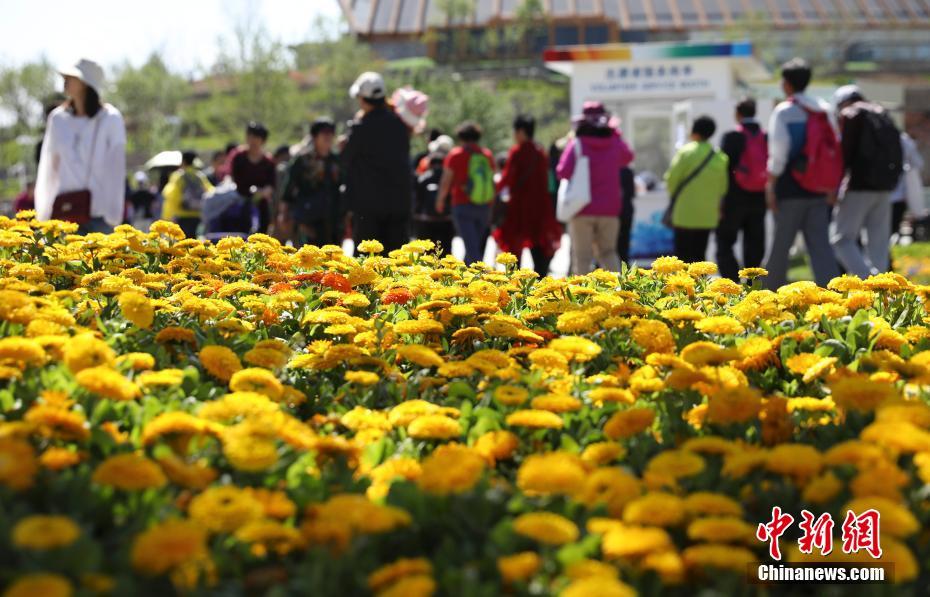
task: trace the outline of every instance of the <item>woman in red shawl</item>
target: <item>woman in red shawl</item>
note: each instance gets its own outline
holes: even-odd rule
[[[555,217],[554,206],[549,194],[548,175],[549,162],[545,153],[534,141],[535,120],[532,116],[519,115],[513,124],[515,144],[510,150],[501,178],[497,185],[498,190],[509,188],[510,199],[507,205],[505,220],[493,233],[495,240],[502,251],[510,252],[519,257],[524,248],[530,248],[535,270],[541,277],[548,274],[550,261],[559,246],[563,230]]]

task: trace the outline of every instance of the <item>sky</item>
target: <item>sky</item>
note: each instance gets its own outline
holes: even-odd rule
[[[82,56],[96,60],[107,68],[129,62],[137,66],[144,62],[153,51],[160,51],[171,68],[187,74],[210,66],[217,55],[221,36],[231,40],[234,25],[250,15],[264,24],[274,37],[286,43],[305,41],[310,37],[315,16],[338,18],[342,13],[337,0],[163,0],[144,2],[137,0],[94,0],[90,2],[57,1],[49,3],[38,0],[15,0],[5,2],[0,20],[0,64],[9,66],[21,64],[45,55],[55,65],[72,63]]]

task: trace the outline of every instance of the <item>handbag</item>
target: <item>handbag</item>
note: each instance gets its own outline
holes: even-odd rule
[[[591,203],[590,180],[590,170],[589,157],[582,155],[582,144],[580,138],[576,137],[574,146],[575,162],[573,174],[570,179],[562,179],[559,186],[557,197],[557,218],[560,222],[567,223],[588,205]]]
[[[662,219],[662,224],[669,228],[673,228],[672,223],[672,213],[677,199],[690,182],[692,182],[709,163],[716,154],[717,150],[711,146],[709,153],[703,160],[679,185],[671,196],[669,206],[664,213]]]
[[[91,149],[88,159],[87,175],[85,181],[84,189],[59,193],[54,200],[51,215],[52,219],[67,221],[81,225],[86,224],[91,218],[91,194],[89,187],[92,165],[96,144],[99,125],[101,119],[97,117],[94,126]]]

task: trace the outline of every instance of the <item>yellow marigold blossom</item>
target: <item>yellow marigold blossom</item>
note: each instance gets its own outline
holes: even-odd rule
[[[38,465],[33,447],[27,442],[14,437],[0,437],[0,483],[16,491],[28,488],[32,485],[34,477],[38,470]]]
[[[581,457],[582,461],[589,464],[599,466],[608,464],[624,456],[626,452],[623,446],[618,443],[606,441],[593,443],[586,446],[582,452]]]
[[[408,576],[424,574],[428,575],[432,574],[432,565],[430,561],[424,558],[402,558],[392,563],[382,566],[370,574],[367,579],[368,587],[373,591],[379,591],[397,582],[398,580]]]
[[[384,248],[383,244],[376,240],[365,240],[360,242],[356,250],[361,253],[372,254],[378,254],[383,252]]]
[[[161,437],[168,435],[197,435],[217,432],[215,424],[181,411],[172,411],[160,414],[143,426],[141,438],[143,445],[149,445]]]
[[[20,363],[24,366],[38,366],[44,364],[46,360],[46,352],[36,340],[20,337],[9,337],[0,339],[0,362],[7,362]]]
[[[724,516],[741,517],[743,514],[743,509],[740,503],[732,498],[724,494],[704,491],[700,491],[692,493],[685,497],[684,502],[685,509],[691,516]]]
[[[646,354],[657,353],[674,353],[676,349],[675,341],[667,325],[660,321],[647,319],[637,322],[633,328],[631,336],[634,342],[644,350]]]
[[[288,361],[288,354],[272,348],[266,348],[256,347],[246,352],[243,356],[243,360],[251,365],[273,370],[282,368]]]
[[[757,417],[762,407],[761,398],[758,391],[753,388],[743,387],[732,387],[728,388],[721,388],[708,397],[708,403],[707,418],[708,422],[721,424],[744,423]]]
[[[560,352],[549,348],[538,348],[529,353],[528,358],[533,367],[549,371],[558,372],[567,371],[568,367],[568,358]]]
[[[209,488],[192,499],[188,508],[189,518],[211,532],[232,533],[246,523],[251,521],[260,519],[264,513],[264,509],[261,503],[250,492],[235,486],[226,485]]]
[[[444,364],[442,357],[429,347],[421,345],[412,344],[397,347],[397,354],[403,359],[422,367],[438,367]]]
[[[257,368],[247,368],[235,372],[231,377],[229,383],[230,389],[234,392],[254,392],[262,394],[273,400],[279,400],[282,396],[284,391],[283,386],[273,373],[265,369]]]
[[[41,551],[65,547],[75,542],[80,535],[80,528],[70,517],[58,515],[32,515],[19,520],[13,527],[11,534],[11,540],[14,545],[22,549],[37,550]]]
[[[370,410],[360,406],[356,406],[340,418],[340,423],[347,428],[356,431],[367,429],[380,429],[388,432],[393,426],[389,420],[387,414],[379,411]]]
[[[851,492],[855,497],[877,496],[895,500],[902,500],[901,489],[909,483],[911,479],[910,475],[902,470],[893,463],[880,461],[872,466],[859,470],[855,477],[850,481],[849,486]]]
[[[270,552],[283,557],[296,549],[303,547],[304,543],[303,537],[297,529],[285,525],[278,521],[269,519],[257,519],[245,523],[235,531],[234,536],[238,541],[250,544],[252,554],[260,558],[265,557]]]
[[[381,379],[379,375],[373,372],[367,371],[345,371],[344,378],[346,382],[362,386],[370,386],[378,383]]]
[[[655,419],[655,410],[645,407],[636,407],[617,412],[604,424],[604,432],[607,437],[614,440],[628,438],[642,432],[651,427]]]
[[[430,597],[436,592],[436,583],[431,576],[423,574],[414,574],[402,578],[395,583],[376,593],[376,597]]]
[[[92,479],[94,483],[110,486],[127,491],[138,491],[151,488],[158,488],[164,486],[167,480],[160,467],[154,462],[139,454],[123,453],[109,457],[99,464],[93,474]]]
[[[672,256],[662,256],[653,261],[651,268],[656,272],[662,274],[669,274],[681,271],[687,269],[687,264],[676,257]]]
[[[429,414],[416,417],[407,427],[407,431],[410,436],[417,439],[448,439],[461,436],[462,432],[461,425],[455,420],[442,414]]]
[[[602,387],[591,390],[588,395],[590,399],[596,403],[602,403],[606,402],[628,404],[635,402],[635,397],[631,391],[625,388],[607,387]]]
[[[541,395],[533,398],[531,402],[531,408],[537,410],[541,410],[559,413],[575,412],[581,409],[583,405],[579,399],[566,395],[551,393],[549,394]]]
[[[715,316],[708,317],[696,323],[694,328],[706,333],[720,335],[742,334],[745,330],[744,326],[735,318],[728,316]]]
[[[528,410],[519,410],[507,416],[505,421],[508,426],[515,427],[524,427],[538,429],[546,428],[551,429],[561,429],[564,424],[562,418],[558,414],[547,411],[535,410],[530,409]]]
[[[184,374],[183,370],[171,368],[173,369],[165,369],[157,371],[146,371],[139,374],[136,378],[137,383],[143,387],[170,387],[179,386],[183,382]]]
[[[618,578],[619,572],[615,566],[601,561],[589,559],[582,559],[574,562],[568,565],[565,570],[565,576],[573,580],[595,577]]]
[[[142,574],[152,576],[164,574],[186,563],[206,559],[208,554],[206,529],[190,521],[170,520],[152,527],[136,536],[131,549],[130,556],[133,569]]]
[[[640,526],[623,524],[613,520],[614,524],[607,529],[602,540],[602,552],[606,558],[611,559],[638,557],[653,553],[666,551],[673,546],[671,538],[666,530],[660,527],[650,526]]]
[[[718,265],[712,262],[703,261],[699,262],[696,262],[689,264],[687,270],[690,275],[697,277],[714,275],[718,273]]]
[[[849,293],[847,292],[862,290],[864,287],[863,281],[856,276],[845,274],[833,279],[828,283],[827,288],[834,291]]]
[[[623,521],[628,524],[632,524],[656,526],[675,526],[681,523],[684,517],[684,503],[682,499],[670,493],[658,492],[650,492],[627,503],[623,511]]]
[[[2,597],[71,597],[74,589],[68,579],[58,574],[44,573],[32,573],[18,578],[7,587]]]
[[[135,371],[144,371],[154,369],[156,363],[154,356],[148,353],[140,352],[133,352],[120,355],[115,361],[117,365],[121,365],[126,364],[131,369]]]
[[[817,474],[822,466],[823,460],[822,455],[812,446],[801,444],[781,444],[770,450],[765,466],[767,470],[775,473],[793,477],[803,483]]]
[[[84,457],[81,453],[70,450],[66,448],[50,447],[45,450],[39,458],[39,463],[45,468],[54,471],[59,471],[76,465],[83,461]]]
[[[547,348],[557,351],[563,355],[568,359],[581,362],[589,361],[599,355],[602,351],[601,346],[585,338],[574,336],[565,336],[551,340]]]
[[[156,458],[166,476],[172,483],[188,489],[200,490],[205,488],[218,478],[218,472],[207,465],[205,459],[190,464],[173,454],[168,454]]]
[[[633,588],[615,578],[598,575],[575,580],[566,587],[561,593],[561,597],[634,597],[638,594]]]
[[[560,515],[549,512],[531,512],[518,516],[513,523],[513,528],[516,533],[547,545],[560,545],[573,542],[579,537],[579,531],[574,522]]]
[[[85,389],[100,396],[118,401],[128,401],[138,397],[141,393],[138,387],[118,372],[106,366],[95,366],[87,368],[82,368],[76,375],[77,382]]]
[[[64,354],[65,365],[75,374],[86,368],[95,367],[109,367],[113,365],[115,360],[115,355],[112,349],[103,341],[98,339],[92,334],[81,334],[73,338],[65,345]]]
[[[829,384],[832,399],[839,407],[852,410],[871,411],[885,402],[896,398],[898,394],[894,386],[888,383],[876,381],[860,376],[844,377]]]
[[[121,311],[124,317],[138,327],[144,329],[150,328],[154,320],[155,310],[150,300],[144,295],[138,292],[132,291],[120,293],[118,301]]]
[[[527,580],[535,574],[539,569],[542,563],[541,558],[534,552],[527,551],[507,556],[502,556],[497,559],[497,567],[500,574],[505,583],[513,583]]]
[[[609,515],[618,517],[622,515],[623,509],[630,501],[640,496],[642,491],[640,481],[622,469],[615,467],[604,467],[596,469],[587,475],[580,491],[573,496],[576,500],[590,508],[605,504]]]
[[[756,530],[754,526],[736,517],[722,516],[724,517],[710,517],[698,519],[691,522],[687,529],[688,538],[694,541],[716,541],[724,543],[733,542],[744,543],[753,539]]]
[[[509,459],[519,446],[519,440],[517,436],[510,431],[502,430],[490,431],[480,436],[475,442],[473,447],[480,454],[493,466],[497,461]]]
[[[930,432],[923,429],[907,421],[892,421],[887,420],[873,422],[861,431],[859,439],[887,448],[906,453],[930,451]]]
[[[442,323],[438,321],[430,319],[412,319],[399,322],[394,325],[394,332],[398,334],[408,334],[412,335],[421,334],[440,334],[444,332],[444,327]]]
[[[665,319],[674,322],[697,321],[703,318],[704,314],[690,307],[674,307],[676,308],[666,309],[661,311],[660,316]]]
[[[501,385],[494,389],[493,396],[495,401],[505,406],[521,406],[527,399],[529,394],[526,389],[518,386],[508,385]]]
[[[420,489],[428,493],[444,495],[468,491],[478,482],[484,470],[485,462],[481,455],[475,450],[462,445],[453,443],[440,446],[422,462],[422,473],[417,482]]]
[[[22,420],[34,426],[39,435],[46,437],[80,441],[86,440],[90,435],[89,426],[83,413],[79,411],[68,410],[55,404],[36,404],[28,409]]]
[[[586,472],[582,461],[578,456],[564,452],[551,452],[544,454],[532,454],[525,459],[517,473],[517,486],[525,493],[529,495],[541,495],[558,494],[571,495],[577,493],[581,488],[584,481]]]
[[[739,295],[742,291],[742,287],[735,282],[727,278],[718,278],[707,284],[707,289],[709,292],[732,296]]]
[[[808,481],[803,490],[801,496],[804,501],[813,504],[824,504],[830,501],[838,495],[843,488],[843,483],[831,472],[827,472]]]
[[[556,324],[556,329],[560,332],[568,334],[590,333],[596,330],[597,324],[595,320],[585,311],[568,311],[558,316]]]
[[[684,450],[668,450],[658,454],[649,461],[643,475],[652,475],[674,479],[696,475],[703,471],[705,467],[704,459],[698,455]]]
[[[920,530],[921,526],[914,514],[903,504],[881,496],[856,497],[845,504],[840,510],[840,515],[844,517],[847,511],[852,511],[856,516],[870,509],[874,509],[881,514],[881,533],[890,535],[895,538],[902,539],[910,536]]]
[[[745,572],[747,565],[757,561],[758,557],[746,548],[714,543],[697,544],[683,550],[682,555],[685,564],[691,568],[712,568],[730,570],[737,572]]]

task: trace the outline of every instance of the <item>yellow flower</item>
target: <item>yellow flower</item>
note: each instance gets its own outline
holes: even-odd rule
[[[106,366],[96,366],[81,369],[76,376],[77,382],[84,388],[91,392],[116,401],[128,401],[138,397],[140,393],[139,388],[118,372]]]
[[[370,386],[378,383],[381,379],[379,375],[373,372],[367,371],[345,371],[344,378],[346,382],[362,386]]]
[[[228,383],[232,376],[234,374],[242,369],[242,365],[236,353],[224,346],[214,345],[210,345],[202,348],[198,354],[201,364],[205,370],[221,382]]]
[[[90,435],[89,426],[82,412],[71,410],[56,404],[42,404],[34,403],[23,417],[23,421],[35,426],[38,434],[47,437],[82,441],[87,439]]]
[[[665,257],[660,257],[653,261],[652,266],[651,266],[654,271],[661,274],[669,274],[681,271],[687,269],[687,264],[676,257],[672,256],[663,256]]]
[[[839,512],[841,518],[846,516],[847,511],[851,511],[857,516],[870,509],[874,509],[880,513],[880,529],[883,535],[887,534],[900,539],[908,537],[920,530],[921,526],[914,514],[904,505],[884,497],[876,496],[855,498],[844,505]]]
[[[755,527],[739,518],[731,517],[709,517],[695,520],[688,525],[687,532],[688,538],[695,541],[739,542],[744,543],[752,539],[755,535]]]
[[[432,565],[430,561],[424,558],[402,558],[390,564],[382,566],[367,576],[367,583],[369,588],[373,591],[380,591],[393,584],[405,577],[413,575],[432,575]]]
[[[497,559],[497,567],[501,576],[505,583],[511,583],[527,580],[535,574],[542,564],[541,558],[535,552],[528,551],[506,556],[502,556]]]
[[[645,407],[629,408],[629,409],[615,413],[604,425],[604,432],[607,437],[614,440],[631,437],[646,430],[651,427],[655,418],[655,410]]]
[[[700,331],[711,334],[722,335],[742,334],[745,330],[744,326],[735,318],[728,316],[714,316],[708,317],[696,323],[695,328]]]
[[[136,380],[139,385],[146,388],[155,387],[174,387],[182,384],[184,376],[184,372],[179,369],[164,369],[159,371],[147,371],[143,372],[137,376]]]
[[[137,491],[165,486],[167,480],[163,472],[157,464],[145,457],[137,454],[126,453],[110,456],[98,465],[92,476],[92,481],[97,484],[110,486],[127,491]]]
[[[766,465],[767,470],[779,474],[790,476],[803,482],[815,476],[819,471],[823,462],[822,455],[812,446],[801,444],[780,444],[770,451]]]
[[[18,578],[3,592],[3,597],[71,597],[73,593],[73,588],[68,579],[60,575],[52,573],[32,573]]]
[[[757,417],[762,405],[758,389],[739,386],[723,388],[716,391],[708,398],[707,420],[712,423],[723,424],[744,423]]]
[[[188,511],[190,519],[209,531],[224,533],[232,533],[245,524],[262,517],[263,513],[262,504],[248,492],[238,487],[226,485],[225,486],[211,487],[193,498],[189,504]]]
[[[80,535],[80,528],[70,517],[57,515],[33,515],[22,519],[13,527],[11,537],[13,544],[20,548],[34,550],[49,550],[68,546],[75,542]]]
[[[743,279],[749,279],[751,280],[755,278],[767,276],[769,272],[765,269],[760,267],[753,267],[749,268],[744,268],[739,270],[738,276]]]
[[[852,410],[871,411],[883,403],[897,397],[897,390],[889,383],[871,380],[861,376],[845,377],[829,384],[832,398],[837,406]]]
[[[505,406],[518,406],[524,403],[527,399],[529,394],[527,390],[518,386],[506,385],[496,387],[493,393],[494,400]]]
[[[412,335],[423,334],[440,334],[444,331],[444,327],[441,322],[430,319],[412,319],[399,322],[395,324],[393,329],[396,334],[408,334]]]
[[[98,339],[92,334],[82,334],[72,338],[64,347],[64,363],[75,374],[86,368],[95,367],[111,367],[115,360],[115,355],[112,349],[103,341]]]
[[[422,473],[417,482],[421,490],[438,495],[443,495],[468,491],[478,482],[484,470],[485,462],[481,455],[475,450],[459,444],[446,444],[439,447],[422,462]]]
[[[166,573],[187,562],[201,560],[207,557],[207,531],[193,522],[177,520],[171,520],[152,527],[136,536],[131,549],[130,556],[133,569],[142,574],[153,576]]]
[[[436,590],[436,584],[430,575],[417,574],[405,577],[376,594],[376,597],[431,597]]]
[[[629,502],[623,510],[623,522],[630,524],[660,526],[675,526],[682,522],[684,515],[684,503],[682,499],[672,494],[660,492],[648,493]]]
[[[551,340],[547,348],[557,351],[563,355],[568,359],[581,362],[589,361],[599,355],[602,351],[601,346],[585,338],[574,336],[565,336]]]
[[[257,557],[264,557],[270,552],[283,556],[304,545],[304,540],[301,534],[297,529],[285,525],[278,521],[267,519],[260,519],[247,522],[235,531],[234,536],[238,541],[250,544],[252,554]]]
[[[739,502],[728,496],[723,494],[704,491],[700,491],[689,494],[685,499],[684,503],[686,511],[692,515],[699,516],[724,516],[741,517],[743,514],[743,509]]]
[[[578,399],[571,396],[552,393],[535,397],[531,402],[532,409],[547,411],[557,413],[565,413],[578,411],[583,407],[582,402]]]
[[[573,581],[561,592],[561,597],[634,597],[638,594],[632,587],[614,578],[602,576],[594,576]]]
[[[517,472],[517,485],[525,493],[529,495],[543,495],[556,494],[573,495],[580,490],[584,482],[586,473],[582,461],[578,456],[564,452],[552,452],[545,454],[533,454],[527,457]]]
[[[443,415],[436,414],[434,415],[424,415],[416,418],[407,427],[408,434],[412,437],[418,439],[449,439],[455,437],[459,437],[462,433],[462,429],[458,422],[453,419]]]
[[[19,337],[9,337],[0,339],[0,362],[6,362],[19,363],[23,366],[38,366],[44,364],[46,360],[46,352],[36,340]]]
[[[590,399],[596,403],[612,402],[614,403],[631,404],[635,402],[635,397],[631,391],[625,388],[603,387],[593,389],[589,393]]]
[[[278,350],[270,348],[262,348],[256,347],[246,352],[243,356],[243,360],[251,365],[272,370],[282,368],[287,363],[289,355]]]
[[[138,327],[144,329],[150,328],[154,320],[154,308],[150,300],[144,295],[138,292],[132,291],[120,293],[118,301],[121,310],[124,317]]]
[[[376,240],[365,240],[360,242],[357,248],[358,252],[362,253],[373,254],[379,254],[383,252],[384,248],[383,244]]]
[[[0,483],[16,491],[26,489],[32,485],[34,477],[38,471],[38,465],[33,447],[28,442],[12,437],[0,437]]]
[[[581,455],[581,459],[586,463],[599,466],[608,464],[622,457],[626,452],[621,444],[614,442],[599,442],[587,445]]]
[[[229,383],[229,388],[235,392],[254,392],[262,394],[276,401],[282,397],[284,390],[283,386],[273,373],[265,369],[259,368],[247,368],[235,372],[231,377]]]
[[[644,475],[655,476],[676,480],[681,477],[686,477],[698,474],[704,470],[705,464],[703,458],[690,452],[682,450],[667,450],[656,455],[648,462]]]
[[[547,545],[560,545],[573,542],[579,537],[579,531],[574,522],[560,515],[549,512],[533,512],[519,515],[513,522],[513,528],[516,533]]]
[[[564,424],[561,416],[548,411],[534,410],[519,410],[507,416],[505,421],[508,426],[515,427],[524,427],[536,429],[546,428],[551,429],[558,429],[562,428]]]
[[[716,274],[718,272],[718,268],[715,263],[704,261],[689,264],[687,270],[689,275],[696,277],[709,276]]]
[[[135,371],[144,371],[153,369],[156,363],[154,358],[151,354],[142,352],[134,352],[121,355],[115,361],[117,365],[128,364],[129,368]]]
[[[646,354],[659,353],[673,353],[676,349],[675,341],[667,325],[660,321],[656,320],[640,320],[634,327],[631,336],[634,342],[638,345],[643,348]]]
[[[519,446],[519,440],[516,435],[509,431],[500,430],[486,432],[476,440],[473,447],[480,454],[493,466],[499,460],[504,460],[510,458]]]
[[[39,463],[45,468],[54,471],[64,470],[80,463],[84,458],[82,454],[65,448],[50,447],[45,450],[39,458]]]
[[[398,356],[404,359],[422,367],[438,367],[444,364],[443,359],[432,349],[426,346],[413,344],[415,345],[405,345],[397,347]]]

